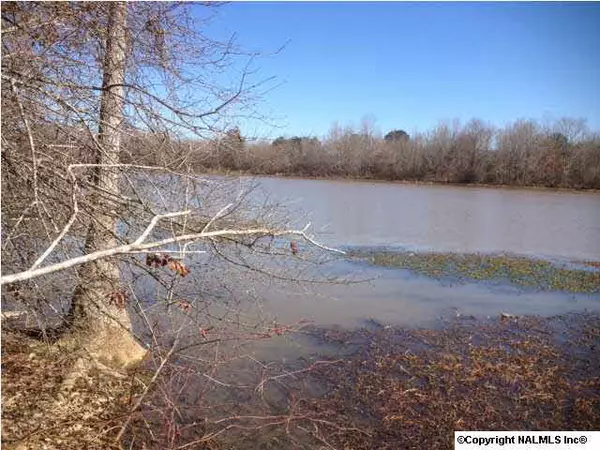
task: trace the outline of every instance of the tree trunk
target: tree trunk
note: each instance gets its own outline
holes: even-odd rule
[[[120,302],[113,302],[113,293],[119,290],[120,274],[118,263],[113,260],[107,259],[83,265],[78,272],[78,285],[74,293],[68,321],[69,331],[66,337],[70,343],[83,348],[95,358],[104,363],[116,368],[130,366],[140,361],[146,352],[131,335],[131,321],[127,311]],[[98,140],[101,148],[96,150],[96,163],[101,165],[118,164],[121,144],[121,130],[124,114],[124,89],[126,58],[127,5],[123,2],[116,2],[111,4],[103,72],[103,89],[101,97]],[[98,206],[98,212],[89,227],[85,245],[86,253],[117,246],[116,235],[117,216],[106,196],[119,195],[119,172],[116,168],[98,167],[94,169],[95,188],[91,204]]]

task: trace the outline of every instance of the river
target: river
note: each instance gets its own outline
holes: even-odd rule
[[[583,260],[600,261],[600,197],[597,193],[549,190],[400,184],[376,182],[334,181],[270,178],[257,178],[262,187],[295,214],[298,227],[311,221],[313,232],[322,243],[341,248],[383,246],[413,251],[507,253],[564,261]],[[448,283],[413,274],[405,270],[386,269],[363,264],[340,261],[335,269],[342,273],[350,273],[371,281],[360,284],[313,286],[306,291],[288,292],[286,288],[264,288],[262,293],[266,299],[266,309],[285,323],[306,318],[320,325],[358,326],[370,318],[384,324],[411,326],[428,325],[441,318],[460,314],[482,316],[503,313],[553,315],[575,310],[597,310],[600,305],[600,296],[520,289],[516,286],[479,283]]]
[[[325,242],[335,245],[396,245],[422,250],[465,252],[506,252],[534,256],[600,260],[600,195],[596,193],[528,189],[464,187],[436,185],[414,185],[377,182],[333,181],[270,178],[257,178],[263,187],[281,201],[305,213]]]

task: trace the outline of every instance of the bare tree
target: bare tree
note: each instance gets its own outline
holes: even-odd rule
[[[117,262],[106,259],[99,259],[81,266],[78,274],[79,282],[74,294],[68,320],[72,339],[78,346],[85,345],[90,352],[100,359],[112,361],[119,365],[137,364],[146,352],[131,336],[131,324],[127,311],[116,304],[108,301],[111,294],[120,283],[120,272]],[[121,130],[124,119],[124,87],[126,67],[127,21],[127,4],[116,2],[110,5],[105,53],[103,67],[103,81],[100,101],[99,128],[93,175],[94,190],[92,202],[98,204],[105,202],[100,192],[113,198],[119,198],[119,173],[110,167],[119,166],[121,147]],[[117,217],[102,210],[89,225],[84,250],[86,254],[116,247]]]
[[[322,250],[331,250],[312,239],[307,227],[292,227],[289,219],[250,186],[198,176],[191,169],[191,154],[180,149],[190,137],[219,141],[240,109],[244,115],[264,80],[252,81],[251,64],[256,55],[240,52],[233,41],[220,43],[201,35],[192,22],[187,5],[164,3],[43,3],[7,2],[2,9],[2,192],[3,305],[24,309],[34,316],[39,334],[56,340],[54,347],[73,360],[72,370],[63,378],[63,387],[70,388],[93,367],[122,378],[121,369],[137,365],[151,347],[149,363],[153,371],[150,380],[136,379],[145,386],[114,437],[117,442],[129,431],[140,406],[146,402],[165,370],[175,371],[169,362],[191,350],[278,334],[283,326],[262,325],[243,317],[242,308],[226,302],[207,303],[206,296],[225,288],[233,298],[249,290],[234,285],[236,272],[296,282],[310,277],[304,268]],[[198,376],[212,384],[219,383],[213,370],[224,361],[222,348],[217,359],[197,363]],[[61,417],[69,408],[39,401],[55,414],[45,414],[46,421]],[[296,235],[314,250],[298,245],[291,252],[287,235]],[[221,75],[225,68],[238,75],[236,83],[228,84]],[[139,147],[153,164],[139,161]],[[224,280],[225,266],[232,283]]]
[[[31,170],[24,182],[33,188],[32,209],[43,215],[42,222],[50,245],[29,268],[29,273],[34,273],[65,240],[75,226],[87,230],[83,252],[89,254],[117,247],[119,212],[128,201],[120,193],[123,168],[123,134],[131,136],[136,128],[147,134],[162,134],[187,130],[196,133],[217,131],[221,113],[245,97],[247,72],[241,72],[241,81],[233,90],[212,88],[190,68],[221,69],[235,51],[232,42],[222,45],[203,38],[187,24],[189,17],[179,12],[179,4],[129,4],[118,2],[93,4],[36,4],[12,3],[3,9],[3,92],[8,93],[6,105],[19,111],[19,120],[13,124],[7,115],[3,115],[3,125],[8,130],[3,155],[3,165],[27,164]],[[115,358],[123,365],[139,360],[144,352],[135,341],[128,338],[130,326],[126,311],[110,304],[109,299],[119,282],[119,269],[116,261],[97,259],[78,267],[78,281],[66,327],[77,334],[76,342],[83,342],[81,333],[94,338],[96,351],[122,349],[123,354]],[[178,99],[182,94],[175,89],[175,80],[179,80],[182,88],[202,87],[217,101],[207,100],[197,108],[198,99],[193,103]],[[16,217],[16,224],[7,223],[5,249],[9,250],[23,221]],[[175,47],[187,44],[191,34],[203,48],[181,49],[182,55],[176,55]],[[17,199],[23,186],[10,186],[6,183],[7,190]],[[69,217],[62,230],[56,216],[60,211]],[[23,205],[12,202],[5,212],[23,211]],[[44,135],[52,126],[58,131],[53,140],[46,140]],[[154,78],[163,76],[164,86],[153,91]],[[70,191],[71,205],[55,200]],[[30,155],[25,154],[21,136],[25,136]],[[120,345],[104,345],[101,340],[117,340]],[[189,60],[177,59],[181,56],[195,56]],[[67,135],[72,143],[65,146],[64,140]],[[144,208],[142,200],[137,199],[138,206]],[[85,153],[84,160],[74,153]],[[16,180],[20,174],[8,174]],[[167,95],[157,95],[162,89]]]

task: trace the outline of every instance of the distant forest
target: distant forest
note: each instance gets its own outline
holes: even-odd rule
[[[392,130],[383,136],[378,136],[366,125],[359,131],[349,128],[334,127],[324,139],[312,137],[281,137],[269,142],[250,142],[237,127],[230,130],[219,140],[170,142],[162,153],[149,153],[144,156],[144,137],[130,137],[128,145],[131,154],[150,164],[172,164],[177,161],[192,164],[197,171],[240,172],[262,175],[416,181],[446,183],[557,187],[583,189],[600,189],[600,134],[589,131],[584,120],[562,119],[545,126],[530,120],[520,120],[501,128],[496,128],[475,119],[463,125],[456,123],[439,125],[433,130],[412,136],[402,129]]]

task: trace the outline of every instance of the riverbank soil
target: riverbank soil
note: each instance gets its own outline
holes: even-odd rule
[[[92,370],[78,380],[70,391],[62,391],[63,382],[76,364],[71,355],[57,351],[51,347],[18,333],[2,331],[2,448],[23,450],[30,449],[121,449],[114,440],[129,410],[132,396],[132,378],[120,378]]]
[[[240,388],[241,372],[232,369],[231,379],[225,383],[204,377],[203,371],[192,372],[201,382],[193,387],[187,376],[165,375],[166,381],[156,390],[158,401],[147,400],[146,411],[136,411],[122,439],[117,439],[140,392],[151,376],[140,371],[119,378],[96,369],[85,373],[67,393],[61,387],[76,363],[74,356],[3,328],[2,335],[2,445],[9,449],[120,449],[125,439],[137,445],[132,448],[173,448],[195,442],[190,448],[253,449],[323,448],[350,449],[452,449],[455,430],[600,430],[600,313],[583,311],[551,317],[502,315],[484,319],[466,315],[442,320],[428,328],[384,326],[373,320],[364,328],[304,327],[301,332],[315,355],[306,359],[290,356],[285,363],[254,361],[259,367],[255,383],[246,380]],[[406,252],[369,251],[350,255],[380,266],[405,269],[444,281],[513,284],[538,291],[564,291],[594,297],[600,290],[600,273],[595,262],[553,262],[502,255],[421,254]],[[213,404],[199,394],[220,387],[227,389]],[[180,361],[172,365],[174,373],[188,373]],[[171,402],[167,387],[177,393]],[[177,421],[165,416],[178,412]]]

